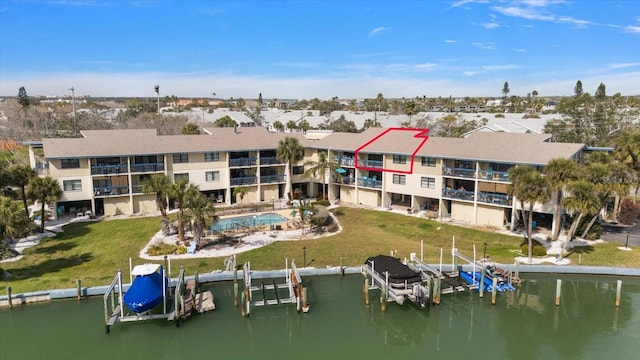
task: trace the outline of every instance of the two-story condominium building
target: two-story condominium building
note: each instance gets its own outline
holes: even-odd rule
[[[543,168],[551,159],[560,157],[579,161],[585,144],[549,143],[550,135],[478,132],[463,138],[424,137],[424,131],[413,129],[391,131],[374,127],[362,133],[332,133],[320,138],[302,133],[271,133],[261,128],[207,128],[204,135],[157,135],[156,130],[101,130],[83,131],[81,138],[42,139],[42,143],[29,142],[30,150],[42,145],[45,164],[40,164],[32,157],[34,167],[58,180],[64,191],[63,196],[56,206],[58,213],[72,213],[81,208],[90,209],[94,214],[105,215],[145,213],[155,211],[155,196],[141,192],[141,182],[153,173],[164,173],[172,179],[186,178],[215,201],[233,205],[236,201],[232,196],[234,188],[241,186],[248,190],[244,202],[271,201],[285,197],[286,166],[277,159],[278,142],[288,136],[296,137],[304,149],[304,159],[291,167],[293,188],[300,189],[303,196],[315,196],[322,193],[323,179],[328,185],[328,200],[374,207],[405,207],[409,212],[422,211],[434,217],[446,217],[479,225],[500,226],[515,222],[520,203],[507,194],[508,169],[523,164]],[[304,162],[317,160],[319,151],[327,151],[330,160],[340,164],[340,178],[329,173],[315,178],[304,178]],[[541,225],[552,223],[554,203],[535,205],[537,223]]]

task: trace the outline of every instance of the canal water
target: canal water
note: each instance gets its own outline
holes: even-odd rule
[[[512,359],[640,359],[640,280],[624,278],[620,307],[615,309],[616,279],[599,277],[563,277],[561,304],[555,307],[556,276],[527,275],[517,292],[498,294],[497,304],[492,306],[490,293],[480,299],[477,292],[443,295],[441,305],[421,310],[411,303],[400,305],[389,303],[385,312],[380,311],[379,293],[371,291],[371,305],[365,306],[362,291],[363,276],[352,275],[344,277],[330,276],[305,277],[312,310],[307,314],[298,314],[293,305],[252,308],[250,319],[241,317],[239,309],[233,307],[232,284],[227,282],[205,286],[216,298],[217,309],[210,313],[194,315],[177,329],[175,323],[159,320],[136,323],[117,323],[108,335],[104,331],[102,298],[57,301],[0,310],[0,359],[306,359]]]

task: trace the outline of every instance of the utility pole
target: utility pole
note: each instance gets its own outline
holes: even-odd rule
[[[157,97],[157,110],[158,114],[160,114],[160,110],[159,93],[159,85],[155,85],[154,88],[155,93],[156,91]]]
[[[73,115],[74,131],[76,130],[77,122],[76,116],[75,101],[75,89],[72,85],[72,87],[68,89],[72,92],[72,107]]]

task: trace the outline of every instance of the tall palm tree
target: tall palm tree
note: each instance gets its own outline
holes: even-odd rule
[[[303,174],[304,177],[317,177],[320,173],[322,180],[322,199],[325,200],[326,173],[328,172],[332,175],[338,180],[342,180],[342,175],[336,171],[341,166],[337,163],[329,160],[328,156],[326,151],[320,151],[318,154],[318,161],[308,161],[304,163],[304,167],[309,167]]]
[[[576,180],[567,184],[567,189],[570,195],[564,198],[562,202],[564,207],[574,212],[574,219],[568,232],[568,239],[572,240],[578,225],[585,215],[597,213],[601,206],[600,199],[597,193],[596,186],[586,180]]]
[[[563,190],[568,182],[575,179],[578,174],[578,164],[570,159],[562,158],[554,158],[544,167],[544,174],[548,179],[551,189],[554,193],[555,212],[553,217],[554,225],[554,230],[552,236],[553,241],[557,240],[560,232],[562,216],[562,202]]]
[[[41,222],[40,232],[44,234],[45,218],[46,220],[45,206],[47,203],[56,202],[63,196],[63,192],[57,180],[49,176],[44,177],[36,177],[31,180],[28,185],[26,194],[27,198],[33,201],[41,201],[41,210],[40,214]]]
[[[528,203],[527,216],[527,222],[528,251],[529,263],[532,263],[533,247],[532,238],[533,208],[535,204],[539,203],[543,204],[550,200],[551,194],[551,189],[547,179],[538,172],[532,169],[517,175],[511,191],[522,203]]]
[[[292,185],[292,164],[299,162],[303,159],[304,149],[298,142],[297,138],[291,137],[286,137],[279,141],[276,155],[278,159],[286,164],[285,171],[287,179],[285,190],[285,195],[291,200],[293,194],[291,193]]]
[[[608,157],[602,157],[586,165],[583,169],[583,178],[592,183],[595,187],[596,192],[595,195],[599,198],[600,208],[599,210],[588,214],[593,216],[581,235],[584,239],[597,219],[600,218],[600,210],[605,211],[607,199],[611,194],[613,190],[611,186],[611,167],[610,158]]]
[[[165,206],[168,193],[171,187],[171,181],[167,175],[156,173],[143,180],[141,184],[141,189],[143,193],[155,193],[156,197],[155,200],[157,209],[161,215],[161,221],[162,233],[167,237],[170,233],[170,225]]]
[[[215,208],[212,201],[201,193],[199,192],[193,194],[194,196],[187,198],[185,206],[188,210],[189,216],[193,224],[193,240],[200,248],[202,245],[202,240],[204,233],[204,229],[209,219],[213,220],[214,223],[218,218],[215,214]]]
[[[507,185],[507,193],[510,195],[515,196],[520,203],[520,218],[524,224],[526,220],[524,201],[516,195],[521,191],[520,188],[524,185],[526,178],[530,172],[536,171],[533,167],[526,165],[519,165],[509,169],[508,173],[510,181],[510,184]],[[515,230],[516,226],[515,225],[511,227]],[[525,233],[527,230],[525,228]],[[529,235],[527,232],[527,236]]]
[[[638,180],[636,173],[626,165],[619,162],[614,162],[609,165],[610,172],[609,185],[612,193],[615,197],[612,217],[614,222],[617,222],[617,218],[619,213],[621,203],[621,199],[628,195],[632,187]]]
[[[26,192],[26,188],[30,180],[36,177],[36,172],[29,165],[19,164],[15,164],[8,167],[9,180],[9,184],[16,187],[20,188],[21,193],[21,197],[26,215],[28,218],[29,213],[28,209]]]
[[[169,198],[175,202],[175,206],[178,210],[178,217],[177,221],[178,233],[178,240],[184,243],[184,211],[189,199],[196,196],[200,193],[197,185],[189,183],[187,179],[180,178],[169,188]]]

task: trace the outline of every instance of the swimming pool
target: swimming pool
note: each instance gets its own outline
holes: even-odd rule
[[[216,232],[232,230],[250,227],[256,227],[266,225],[272,225],[281,223],[287,221],[286,217],[273,213],[263,213],[263,214],[243,216],[230,218],[221,219],[211,226],[211,230]]]

